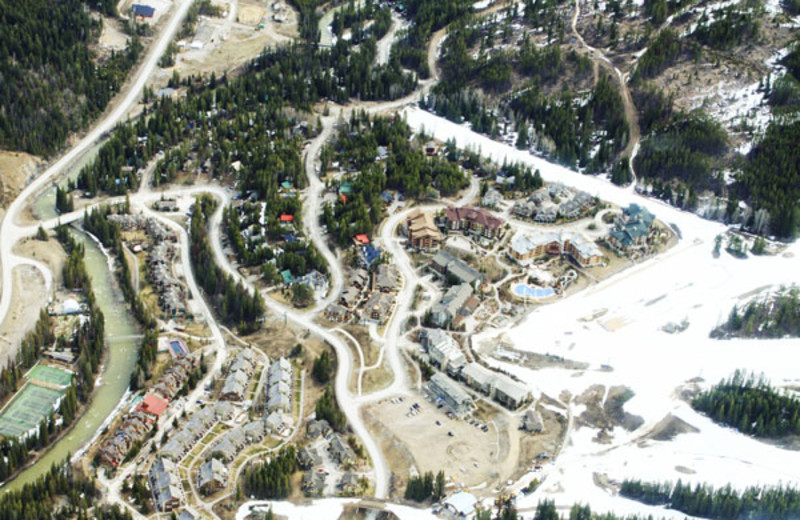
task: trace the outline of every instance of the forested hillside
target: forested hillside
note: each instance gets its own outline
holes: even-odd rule
[[[772,388],[765,380],[737,370],[730,379],[721,382],[693,399],[692,406],[697,410],[706,414],[715,421],[737,428],[740,432],[761,437],[777,437],[791,434],[795,435],[800,434],[800,400],[790,395]]]
[[[787,288],[782,288],[776,292],[767,294],[763,299],[754,300],[748,303],[741,309],[733,307],[727,321],[712,332],[712,337],[746,337],[767,338],[800,337],[800,290],[795,284]]]
[[[427,157],[422,149],[422,143],[410,141],[411,131],[405,122],[398,118],[371,118],[364,114],[353,114],[351,120],[341,128],[332,146],[325,151],[323,158],[323,166],[334,160],[345,170],[353,173],[345,175],[339,182],[340,186],[347,186],[350,193],[338,199],[335,204],[326,204],[323,209],[322,221],[337,244],[346,245],[354,235],[363,233],[371,236],[383,218],[384,200],[380,197],[385,190],[396,190],[406,198],[415,199],[436,193],[450,197],[469,184],[464,171],[455,160],[450,161],[441,157]],[[379,146],[387,149],[385,160],[376,161]]]
[[[427,59],[427,45],[433,33],[445,27],[450,23],[469,12],[472,0],[438,0],[434,2],[426,0],[407,0],[402,4],[405,9],[405,15],[411,23],[410,27],[403,32],[398,40],[392,47],[392,60],[398,60],[405,67],[417,72],[421,78],[428,78],[431,73]]]
[[[208,222],[216,206],[211,196],[204,195],[199,197],[194,205],[190,225],[190,235],[191,239],[190,252],[192,267],[198,282],[214,305],[223,322],[231,326],[237,326],[241,334],[248,334],[258,329],[261,325],[261,318],[264,311],[263,301],[257,291],[252,295],[240,283],[236,283],[231,275],[227,275],[214,261],[212,248],[208,234]]]
[[[624,480],[621,486],[620,494],[648,505],[665,506],[692,516],[720,520],[756,520],[760,519],[779,520],[794,520],[800,515],[800,492],[793,488],[779,485],[762,487],[758,486],[749,487],[741,492],[729,486],[721,488],[700,484],[693,486],[678,481],[674,485],[670,483],[653,483],[636,480]]]
[[[130,513],[121,511],[119,506],[102,506],[97,502],[101,495],[93,482],[75,470],[65,461],[52,467],[48,472],[31,484],[24,486],[21,490],[4,492],[0,498],[0,520],[62,520],[91,517],[100,520],[131,520]],[[88,514],[91,509],[92,515]]]
[[[82,170],[74,186],[93,195],[102,192],[121,194],[138,187],[137,171],[160,152],[170,152],[158,164],[154,184],[172,181],[192,150],[196,164],[208,164],[212,174],[219,176],[231,173],[230,165],[238,160],[243,165],[238,174],[242,188],[257,190],[264,201],[275,195],[279,184],[286,180],[302,188],[305,182],[298,156],[298,136],[290,132],[292,123],[282,109],[288,105],[304,110],[325,98],[343,103],[352,98],[366,100],[395,99],[409,93],[416,85],[416,77],[402,71],[394,60],[385,66],[373,67],[376,49],[374,38],[369,38],[354,51],[343,39],[332,49],[319,50],[303,43],[266,51],[249,65],[245,74],[231,81],[226,75],[218,79],[212,74],[208,81],[188,76],[177,86],[187,89],[187,95],[177,102],[167,98],[154,102],[143,117],[130,124],[121,126],[101,149],[96,160]]]
[[[39,155],[49,155],[58,150],[70,133],[85,127],[102,111],[118,89],[141,51],[141,44],[134,37],[127,51],[113,55],[100,65],[89,48],[98,38],[102,26],[88,9],[96,9],[107,15],[114,15],[117,3],[112,0],[66,0],[55,2],[44,0],[7,0],[0,3],[0,120],[0,147],[24,151]]]
[[[517,131],[516,144],[518,148],[538,151],[565,165],[595,173],[607,171],[628,143],[630,128],[624,116],[623,102],[616,83],[604,72],[593,76],[591,61],[567,43],[567,6],[565,0],[527,0],[521,4],[512,4],[495,16],[464,15],[448,27],[448,37],[441,46],[441,81],[423,103],[426,108],[459,123],[467,120],[475,130],[496,137],[501,130],[507,131],[512,118]]]

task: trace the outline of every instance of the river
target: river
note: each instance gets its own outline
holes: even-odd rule
[[[90,442],[119,404],[127,390],[130,377],[136,362],[139,340],[131,337],[139,333],[129,313],[125,302],[112,277],[106,257],[95,243],[85,233],[73,232],[75,238],[85,246],[85,261],[87,270],[91,278],[96,300],[105,317],[106,342],[109,350],[109,355],[98,379],[99,385],[86,412],[78,419],[73,429],[56,443],[47,453],[32,466],[24,471],[11,482],[4,486],[3,490],[13,490],[31,482],[48,471],[52,464],[61,461],[69,455],[73,455],[84,448]]]
[[[54,183],[42,190],[35,200],[32,205],[34,215],[37,219],[44,220],[58,216],[55,209],[55,198],[56,192]],[[66,170],[67,174],[59,179],[58,184],[62,187],[66,187],[68,181],[75,181],[83,167],[89,165],[97,157],[99,150],[106,141],[106,139],[98,142],[79,158],[69,165]]]

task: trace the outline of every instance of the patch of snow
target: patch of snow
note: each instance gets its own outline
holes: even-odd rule
[[[727,318],[730,308],[752,289],[796,282],[796,259],[800,245],[792,244],[784,256],[737,259],[725,254],[716,259],[711,256],[715,236],[726,231],[725,226],[613,186],[594,177],[579,174],[471,132],[434,115],[418,109],[406,109],[404,114],[411,127],[440,139],[454,139],[458,146],[472,149],[497,162],[518,162],[539,170],[546,181],[565,183],[622,207],[634,202],[651,210],[660,221],[679,227],[683,238],[677,246],[562,300],[536,309],[517,326],[485,331],[472,337],[476,344],[494,343],[501,332],[519,350],[546,353],[588,363],[590,368],[583,370],[551,368],[534,371],[490,358],[485,360],[523,380],[535,393],[556,397],[567,391],[575,397],[593,385],[625,385],[635,393],[623,409],[645,420],[642,426],[631,432],[615,429],[611,444],[594,443],[595,430],[573,427],[557,460],[539,473],[529,474],[513,486],[517,490],[535,477],[544,481],[534,494],[517,499],[520,509],[534,507],[541,498],[553,499],[565,507],[575,502],[591,503],[593,511],[613,511],[619,514],[651,514],[657,517],[684,518],[682,513],[647,506],[622,498],[596,485],[592,476],[599,473],[617,481],[627,478],[661,481],[707,482],[716,486],[732,485],[736,488],[761,484],[800,484],[800,452],[783,450],[720,426],[692,410],[679,396],[681,386],[700,376],[703,388],[715,383],[741,368],[764,374],[774,383],[797,379],[796,367],[785,360],[794,359],[800,340],[712,340],[708,332]],[[680,417],[699,431],[680,434],[670,441],[654,441],[647,436],[668,413]],[[689,317],[690,327],[678,336],[658,332],[665,322]],[[588,324],[578,320],[599,308],[608,308],[608,314]],[[602,365],[611,365],[612,371],[601,370]],[[573,331],[566,340],[563,331]]]

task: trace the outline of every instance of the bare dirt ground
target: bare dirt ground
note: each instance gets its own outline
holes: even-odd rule
[[[0,205],[4,207],[15,198],[24,186],[29,178],[37,173],[37,167],[42,163],[41,159],[23,152],[0,151]]]
[[[173,68],[162,70],[154,76],[154,84],[160,87],[164,87],[175,69],[182,77],[190,74],[199,75],[207,75],[213,72],[219,77],[223,73],[233,71],[259,55],[266,47],[270,47],[289,41],[298,35],[297,13],[285,3],[280,11],[274,11],[272,2],[267,4],[253,1],[240,1],[236,20],[232,25],[229,33],[223,38],[217,38],[199,50],[187,49],[176,54],[176,64]],[[216,27],[226,23],[222,18],[211,18],[205,22]],[[272,18],[276,15],[285,17],[285,22],[279,23]],[[258,26],[263,23],[264,29]]]
[[[629,413],[624,410],[624,404],[634,395],[629,389],[623,386],[614,386],[607,389],[602,385],[593,385],[582,394],[575,399],[575,403],[585,405],[586,409],[576,418],[576,425],[601,429],[596,440],[602,443],[607,442],[611,437],[610,430],[619,425],[627,431],[633,431],[644,423],[642,418]]]
[[[363,326],[349,325],[342,327],[353,336],[358,342],[361,348],[364,358],[364,363],[365,367],[369,367],[373,366],[378,362],[380,355],[380,345],[376,345],[371,339],[367,330]],[[362,377],[362,393],[369,393],[383,388],[391,382],[392,376],[391,370],[386,366],[385,359],[381,364],[373,369],[366,371]],[[355,364],[351,381],[349,386],[352,392],[357,393],[358,385],[359,355],[349,338],[343,337],[346,343],[351,349]]]
[[[544,428],[543,432],[537,434],[521,433],[521,441],[518,466],[509,479],[515,481],[531,470],[538,462],[537,455],[544,452],[557,454],[563,441],[566,427],[566,417],[545,408],[537,408],[542,417]]]
[[[520,434],[517,424],[517,418],[490,408],[486,411],[490,431],[484,432],[464,420],[448,418],[443,409],[438,409],[419,394],[398,404],[387,400],[371,405],[364,410],[367,424],[382,442],[390,466],[396,477],[395,487],[399,494],[404,490],[409,474],[444,471],[449,482],[469,487],[476,486],[488,490],[511,475],[517,467],[520,447]],[[415,416],[408,416],[409,409],[415,402],[420,404],[423,411]]]
[[[682,433],[692,433],[699,432],[699,430],[681,419],[670,414],[667,414],[653,429],[645,438],[661,441],[668,441],[673,439],[678,435]]]
[[[40,272],[35,268],[26,265],[15,268],[13,272],[14,283],[12,304],[8,314],[0,327],[0,359],[3,363],[9,357],[14,355],[23,337],[35,324],[40,311],[47,303],[51,296],[45,289],[45,282]],[[44,263],[48,266],[53,274],[53,282],[55,288],[61,284],[61,275],[66,256],[60,246],[53,238],[46,242],[33,239],[27,239],[19,244],[13,249],[14,254],[34,259]]]
[[[46,305],[49,300],[50,296],[45,289],[45,282],[40,272],[31,266],[24,265],[14,269],[13,274],[14,285],[13,290],[14,296],[9,314],[0,326],[0,359],[5,360],[9,357],[15,355],[17,347],[26,333],[33,328],[40,310]],[[54,240],[46,242],[35,240],[28,240],[14,249],[15,254],[34,258],[48,265],[54,275],[54,286],[60,284],[61,272],[65,257],[63,252]]]
[[[122,24],[119,20],[103,17],[103,28],[97,43],[97,49],[102,53],[108,55],[112,51],[122,51],[126,48],[129,38],[123,31],[121,26]]]

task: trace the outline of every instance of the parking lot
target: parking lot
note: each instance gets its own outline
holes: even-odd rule
[[[445,407],[439,408],[420,394],[413,398],[406,398],[401,401],[397,398],[386,400],[369,407],[369,413],[379,421],[405,445],[412,455],[419,473],[444,471],[447,479],[466,486],[476,486],[485,482],[490,486],[504,478],[514,470],[518,449],[509,450],[508,432],[498,430],[494,423],[486,424],[475,421],[455,419],[449,416]],[[511,450],[514,459],[509,455]]]

